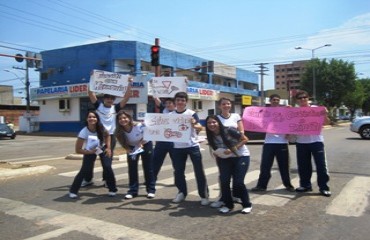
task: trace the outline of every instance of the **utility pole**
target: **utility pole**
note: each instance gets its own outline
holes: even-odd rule
[[[260,105],[263,106],[265,105],[265,101],[264,86],[264,75],[268,75],[264,72],[268,71],[268,68],[264,66],[268,64],[269,63],[259,63],[254,65],[260,66],[259,67],[259,70],[254,71],[258,73],[261,75],[261,96],[260,96],[261,98]]]

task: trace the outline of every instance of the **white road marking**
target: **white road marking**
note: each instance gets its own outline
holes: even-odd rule
[[[64,231],[77,231],[104,239],[116,240],[123,239],[159,239],[157,240],[174,239],[153,233],[108,222],[92,218],[80,216],[75,214],[66,213],[29,204],[4,198],[0,198],[0,211],[6,214],[23,218],[32,221],[37,221],[37,224],[43,225],[42,224],[55,226],[61,228],[60,231],[51,231],[50,236],[52,237]],[[46,238],[41,238],[47,236],[47,234],[43,234],[40,238],[35,237],[34,239],[48,239]]]
[[[327,207],[326,212],[327,214],[334,215],[350,217],[359,217],[365,213],[368,203],[368,199],[370,192],[370,178],[366,177],[356,176],[347,183],[338,196],[334,198],[330,205]]]
[[[210,185],[208,186],[209,190],[209,197],[212,198],[216,198],[220,196],[220,188],[219,183],[215,183],[217,184]],[[255,171],[248,172],[245,179],[245,184],[247,184],[254,181],[258,179],[260,170],[253,170]],[[198,191],[197,190],[189,193],[189,195],[198,195]],[[205,169],[206,175],[209,174],[210,174],[208,170],[209,169]],[[214,172],[212,173],[217,173],[218,171]],[[216,166],[217,170],[219,169]],[[271,171],[274,172],[276,171]]]
[[[51,166],[45,165],[41,165],[43,166],[31,167],[21,168],[17,169],[13,169],[9,170],[10,169],[4,169],[0,168],[1,177],[0,179],[6,179],[13,178],[18,176],[22,176],[35,174],[44,173],[52,169],[54,169],[56,168]]]

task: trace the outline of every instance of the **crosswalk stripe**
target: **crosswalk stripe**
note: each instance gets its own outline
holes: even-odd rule
[[[71,177],[75,177],[79,171],[78,169],[77,171],[73,171],[61,173],[57,174],[60,176]],[[114,164],[112,166],[113,169],[123,168],[121,167],[127,167],[127,162],[122,163]],[[94,169],[94,173],[98,173],[103,171],[102,167],[95,167]]]
[[[369,187],[370,185],[370,178],[366,177],[356,176],[347,183],[340,193],[331,203],[327,208],[326,211],[327,214],[334,215],[350,217],[358,217],[362,215],[366,210],[368,203],[368,198],[370,191]]]
[[[264,205],[281,207],[288,203],[288,202],[296,197],[296,193],[294,192],[287,192],[284,185],[279,185],[279,186],[275,188],[271,191],[269,191],[262,195],[254,199],[253,200],[253,204],[257,204]],[[293,186],[299,186],[299,178],[297,177],[293,179],[292,178],[291,182]],[[311,180],[312,179],[311,183],[313,184],[316,182],[317,176],[315,172],[313,172],[312,176]]]
[[[208,185],[209,191],[209,197],[212,198],[217,198],[220,194],[220,187],[218,181],[217,183],[212,185]],[[255,171],[248,172],[245,179],[245,184],[249,184],[249,183],[254,181],[258,179],[260,170],[253,170]],[[197,190],[189,193],[189,195],[198,195],[198,191]],[[273,171],[271,172],[276,172],[274,171]]]
[[[0,211],[8,215],[16,216],[27,220],[36,221],[39,226],[43,224],[57,227],[70,229],[70,231],[76,231],[80,232],[103,239],[117,240],[122,239],[140,239],[144,240],[149,239],[174,239],[149,232],[144,231],[136,228],[132,228],[117,224],[96,219],[63,212],[21,202],[4,198],[0,198]],[[53,233],[50,234],[57,234],[57,232]],[[59,231],[63,233],[63,230]]]

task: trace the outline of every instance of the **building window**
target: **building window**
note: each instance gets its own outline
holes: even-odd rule
[[[60,99],[59,102],[59,111],[62,112],[70,111],[70,100],[68,99]]]
[[[194,101],[193,102],[193,110],[202,110],[202,101],[196,100]]]

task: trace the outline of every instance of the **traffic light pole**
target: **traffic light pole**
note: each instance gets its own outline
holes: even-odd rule
[[[155,66],[155,77],[160,77],[161,75],[161,69],[160,64],[159,66]],[[155,44],[153,45],[157,46],[160,46],[160,42],[159,38],[155,38]]]

